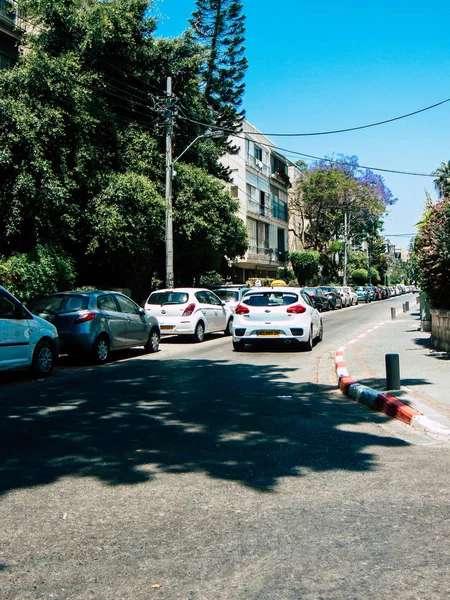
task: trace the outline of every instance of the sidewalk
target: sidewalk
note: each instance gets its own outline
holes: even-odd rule
[[[410,303],[410,313],[397,313],[396,320],[385,320],[352,340],[346,340],[336,355],[336,364],[341,390],[356,400],[427,431],[450,437],[450,354],[433,350],[430,346],[430,333],[420,332],[420,321],[418,304]],[[399,354],[401,390],[391,391],[386,389],[385,354]]]

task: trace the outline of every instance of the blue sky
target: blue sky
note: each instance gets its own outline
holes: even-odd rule
[[[450,98],[450,86],[446,86],[450,65],[450,6],[448,2],[436,1],[422,2],[397,0],[363,3],[350,1],[339,3],[323,0],[319,3],[308,3],[292,0],[276,3],[266,0],[243,0],[246,17],[246,55],[249,63],[244,101],[247,119],[261,131],[269,133],[304,133],[348,128],[385,120],[411,112]],[[294,151],[322,157],[334,153],[358,156],[360,165],[419,173],[430,173],[450,158],[450,102],[429,111],[392,123],[360,131],[324,136],[296,138],[272,138],[278,146]],[[397,246],[408,248],[409,238],[399,234],[413,234],[423,211],[426,187],[436,197],[432,178],[380,173],[398,201],[385,218],[385,232]],[[195,5],[194,0],[155,0],[152,13],[160,20],[156,35],[172,37],[180,34],[187,26],[187,21]],[[285,156],[295,159],[288,151]]]

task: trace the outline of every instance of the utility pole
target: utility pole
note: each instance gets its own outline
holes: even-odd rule
[[[343,278],[343,285],[346,286],[347,284],[347,275],[348,253],[348,224],[347,220],[348,218],[347,211],[345,211],[344,214],[344,255]]]
[[[167,76],[166,91],[167,95],[166,102],[165,123],[166,163],[165,210],[166,221],[165,226],[166,250],[166,288],[173,288],[174,284],[173,249],[173,218],[172,195],[173,166],[172,157],[172,150],[174,131],[174,116],[172,90],[172,78]]]

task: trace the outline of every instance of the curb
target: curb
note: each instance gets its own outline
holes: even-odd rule
[[[367,334],[387,322],[383,322],[350,341],[336,351],[335,358],[336,373],[338,378],[338,386],[343,394],[350,397],[359,403],[363,404],[369,408],[383,413],[392,418],[394,418],[419,429],[422,431],[438,435],[442,435],[450,438],[450,429],[427,417],[395,396],[387,392],[380,392],[361,384],[355,379],[349,375],[344,358],[344,352],[346,348],[362,339]]]

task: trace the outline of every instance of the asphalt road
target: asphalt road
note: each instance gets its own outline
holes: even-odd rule
[[[310,353],[268,349],[233,353],[230,339],[215,335],[201,344],[166,338],[158,355],[144,355],[139,349],[124,353],[104,367],[93,368],[65,359],[50,380],[34,381],[22,373],[4,374],[0,386],[0,489],[0,595],[1,599],[146,600],[153,598],[193,600],[264,599],[442,599],[450,597],[449,534],[449,444],[421,435],[353,403],[337,392],[333,361],[336,348],[376,322],[388,318],[390,304],[380,303],[324,314],[325,340]]]

